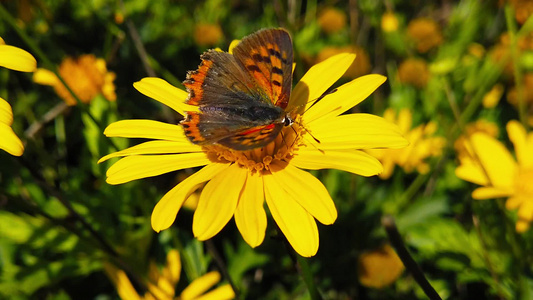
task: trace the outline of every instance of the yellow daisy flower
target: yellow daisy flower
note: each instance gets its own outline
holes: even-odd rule
[[[17,156],[22,156],[24,149],[24,147],[21,141],[14,132],[11,127],[13,120],[13,115],[12,108],[6,100],[0,98],[0,148],[12,155]],[[33,72],[36,68],[36,60],[30,53],[17,47],[6,45],[3,39],[0,37],[0,67],[4,67],[10,69],[23,72]]]
[[[176,299],[176,294],[175,287],[180,280],[181,267],[180,256],[178,250],[171,250],[167,255],[167,265],[160,271],[154,262],[150,262],[147,287],[148,291],[143,296],[139,295],[128,278],[125,272],[109,264],[104,265],[105,272],[114,284],[121,299],[128,300],[139,300],[143,299],[148,300],[169,300]],[[186,288],[182,292],[177,299],[186,300],[198,299],[207,300],[216,300],[233,299],[235,296],[234,292],[229,284],[222,285],[206,293],[211,288],[220,281],[221,275],[217,272],[213,271],[202,276],[196,279]]]
[[[91,54],[87,55],[83,55],[76,59],[69,57],[64,59],[59,67],[59,73],[66,83],[79,98],[83,103],[89,103],[97,94],[102,94],[108,101],[116,101],[115,87],[113,82],[116,76],[115,73],[107,71],[105,60],[101,58],[97,58]],[[33,81],[39,84],[53,86],[56,92],[68,105],[73,106],[78,103],[55,74],[48,70],[39,68],[34,74]]]
[[[403,168],[405,172],[409,173],[415,170],[423,174],[429,172],[429,166],[424,160],[429,157],[436,157],[442,155],[442,149],[445,145],[446,141],[443,137],[434,137],[433,135],[437,128],[435,123],[433,122],[411,129],[412,121],[412,112],[408,109],[402,109],[399,114],[397,119],[394,109],[387,109],[384,114],[384,118],[392,123],[398,124],[402,133],[409,142],[409,146],[402,149],[368,149],[367,152],[381,161],[385,170],[379,176],[383,179],[389,178],[392,174],[395,164]]]
[[[267,223],[264,203],[265,199],[273,218],[292,246],[302,256],[311,257],[317,252],[319,243],[316,219],[323,224],[332,224],[337,216],[336,208],[327,190],[319,180],[300,168],[315,170],[327,168],[334,168],[365,176],[371,176],[382,172],[382,166],[377,159],[358,149],[393,147],[405,147],[407,143],[396,126],[377,116],[366,114],[342,114],[366,98],[387,79],[383,76],[374,74],[358,78],[321,97],[333,83],[339,79],[355,59],[354,54],[340,54],[312,67],[292,91],[287,110],[298,113],[294,126],[284,128],[277,138],[265,147],[246,151],[237,151],[217,145],[203,146],[192,144],[185,135],[182,126],[147,120],[124,120],[109,125],[103,133],[109,137],[123,137],[156,139],[103,157],[100,162],[115,157],[124,157],[109,168],[106,179],[109,184],[119,184],[182,169],[206,166],[172,189],[157,203],[152,214],[152,227],[157,232],[169,228],[173,223],[180,208],[188,196],[204,185],[193,217],[193,234],[200,240],[206,240],[216,235],[234,216],[237,227],[248,244],[253,247],[260,245],[264,239]],[[140,92],[172,108],[183,116],[188,111],[198,111],[198,107],[185,104],[187,93],[158,78],[145,78],[133,85]],[[313,139],[308,132],[318,140]]]
[[[469,140],[473,152],[478,159],[465,157],[461,160],[460,165],[456,169],[456,175],[462,179],[482,186],[473,191],[472,197],[478,200],[503,197],[507,197],[506,208],[510,210],[518,209],[518,220],[515,227],[518,232],[523,232],[528,229],[533,218],[533,133],[528,134],[523,126],[519,122],[512,120],[507,125],[508,135],[515,148],[516,161],[504,145],[496,139],[484,133],[474,133]]]
[[[373,288],[380,289],[390,285],[398,279],[405,269],[403,263],[394,250],[388,243],[376,249],[365,252],[360,255],[358,259],[358,277],[362,285]]]

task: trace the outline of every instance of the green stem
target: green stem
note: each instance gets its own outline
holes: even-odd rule
[[[515,85],[516,87],[520,121],[525,128],[528,129],[526,107],[524,89],[523,79],[523,75],[522,70],[520,64],[520,55],[517,42],[517,28],[516,24],[514,20],[514,11],[508,3],[505,8],[505,13],[506,23],[510,39],[511,57],[513,65],[513,73],[515,80]]]
[[[311,299],[314,300],[318,300],[322,299],[322,298],[315,284],[313,279],[313,275],[310,269],[307,259],[299,255],[296,255],[296,257],[300,270],[301,275],[305,283],[310,294]]]
[[[397,203],[398,210],[399,209],[404,208],[409,200],[414,198],[414,196],[426,181],[432,172],[432,170],[425,174],[418,173],[417,177],[415,179],[400,197]]]
[[[228,282],[232,288],[235,294],[235,298],[239,300],[239,290],[236,286],[231,277],[228,271],[227,267],[212,240],[206,240],[205,243],[207,247],[208,251],[214,259],[220,271]]]
[[[419,266],[416,262],[412,257],[405,246],[402,238],[396,227],[394,219],[392,216],[384,216],[381,221],[386,231],[390,241],[396,252],[402,261],[407,270],[409,271],[415,280],[422,289],[428,298],[432,300],[440,300],[441,298],[439,295],[431,285],[427,279]]]

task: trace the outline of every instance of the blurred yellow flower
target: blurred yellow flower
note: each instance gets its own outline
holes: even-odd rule
[[[407,32],[408,36],[414,41],[416,49],[421,53],[427,52],[433,48],[440,45],[443,41],[443,38],[440,27],[434,20],[427,18],[417,18],[410,21],[408,25]]]
[[[479,59],[483,58],[483,57],[485,54],[485,49],[481,44],[475,43],[473,43],[468,46],[468,53],[473,56]]]
[[[533,73],[530,72],[523,75],[523,84],[524,100],[528,106],[532,105],[533,103]],[[507,94],[507,99],[509,103],[510,103],[516,107],[518,107],[518,98],[516,86],[515,86],[511,88]]]
[[[502,60],[507,59],[507,62],[504,66],[504,74],[508,77],[513,77],[514,67],[513,62],[510,58],[511,50],[511,45],[510,38],[508,32],[504,32],[499,38],[499,42],[491,48],[489,55],[496,64],[500,64]],[[530,32],[529,34],[518,36],[517,42],[518,48],[520,53],[533,50],[533,32]]]
[[[338,32],[346,27],[346,13],[334,7],[325,7],[321,12],[318,18],[318,23],[321,29],[327,34],[333,34]]]
[[[125,272],[117,268],[110,264],[104,264],[104,270],[115,286],[121,299],[126,300],[169,300],[176,299],[175,287],[180,278],[181,268],[180,256],[178,250],[171,250],[167,255],[167,264],[160,272],[155,262],[150,262],[147,286],[148,291],[143,296],[139,295],[128,278]],[[234,292],[229,284],[225,284],[205,293],[220,281],[220,274],[217,272],[210,272],[196,279],[186,288],[182,292],[177,299],[184,300],[200,299],[205,300],[216,300],[233,299],[235,296]]]
[[[381,21],[381,27],[384,32],[393,32],[397,31],[399,26],[399,22],[397,17],[394,12],[388,11],[383,14]]]
[[[398,68],[398,80],[403,83],[412,85],[418,88],[424,88],[429,80],[430,76],[430,72],[427,64],[424,59],[414,58],[408,58],[401,63]]]
[[[219,43],[223,37],[223,33],[221,27],[217,24],[212,24],[200,23],[195,26],[194,33],[194,37],[193,35],[195,41],[198,46],[206,47],[210,47],[215,45]]]
[[[115,73],[107,71],[107,67],[104,59],[98,58],[91,54],[83,55],[76,59],[69,57],[64,59],[59,67],[59,73],[66,83],[83,103],[89,103],[97,94],[102,94],[108,101],[116,101],[115,87],[113,82],[116,76]],[[39,84],[53,86],[56,92],[67,104],[72,106],[77,104],[75,99],[55,74],[48,70],[39,68],[34,74],[33,81]]]
[[[13,115],[11,107],[8,102],[1,98],[0,99],[0,149],[4,150],[10,154],[16,156],[22,156],[24,149],[24,147],[21,141],[14,132],[11,127],[13,120]]]
[[[121,24],[124,22],[124,13],[123,15],[122,11],[116,11],[114,14],[114,19],[115,23],[120,25]]]
[[[533,13],[533,1],[529,0],[509,0],[508,2],[510,3],[514,10],[516,19],[520,24],[524,24]]]
[[[193,218],[193,234],[200,240],[206,240],[216,235],[234,216],[236,224],[244,239],[250,246],[255,247],[261,244],[265,236],[267,221],[263,205],[265,199],[273,218],[292,246],[300,255],[308,257],[316,254],[319,244],[318,231],[315,219],[324,224],[331,224],[336,220],[337,212],[329,193],[321,182],[309,173],[300,169],[316,169],[334,168],[365,176],[371,176],[382,172],[382,167],[378,160],[359,149],[397,147],[404,147],[407,143],[396,126],[379,117],[366,114],[342,114],[366,98],[387,79],[380,75],[369,75],[358,78],[321,97],[333,83],[339,79],[355,59],[354,54],[340,54],[312,67],[293,90],[286,110],[294,112],[296,122],[290,127],[285,127],[275,140],[264,147],[246,151],[239,151],[216,145],[201,146],[191,143],[185,135],[182,126],[147,120],[124,120],[109,125],[103,133],[109,137],[123,137],[157,139],[103,157],[100,162],[115,157],[124,157],[108,169],[107,180],[108,184],[118,184],[182,169],[206,166],[172,189],[157,203],[152,214],[152,227],[157,232],[169,228],[173,223],[179,210],[188,196],[204,185]],[[199,108],[186,104],[187,93],[158,78],[145,78],[133,85],[140,92],[172,108],[182,115]],[[319,142],[305,133],[311,132]]]
[[[401,133],[405,136],[409,143],[408,147],[400,149],[368,149],[367,152],[382,162],[384,168],[383,173],[379,174],[380,178],[385,179],[389,178],[392,174],[395,165],[402,167],[405,172],[409,173],[415,170],[423,174],[429,172],[429,166],[424,160],[429,157],[439,157],[442,153],[442,149],[445,145],[446,141],[444,137],[432,137],[437,128],[435,122],[430,122],[424,125],[411,129],[412,123],[412,112],[408,109],[402,109],[399,113],[397,118],[394,110],[389,108],[384,112],[384,118],[388,121],[399,125]]]
[[[377,249],[365,252],[360,255],[358,259],[358,275],[360,283],[364,286],[379,289],[386,287],[396,281],[404,271],[404,265],[394,250],[389,244],[385,244]]]
[[[513,120],[506,125],[509,138],[513,144],[517,160],[515,160],[505,145],[496,139],[484,133],[474,133],[470,138],[470,143],[473,153],[472,157],[465,157],[460,160],[460,165],[456,169],[456,175],[462,179],[482,186],[473,191],[472,197],[478,200],[494,198],[507,197],[506,208],[510,210],[518,209],[518,220],[515,227],[518,232],[523,232],[528,229],[533,218],[533,133],[528,134],[523,126],[518,122]]]
[[[482,100],[483,106],[486,108],[494,108],[499,102],[501,98],[504,91],[504,86],[500,83],[496,83],[493,87],[487,94],[485,94]]]
[[[316,63],[319,63],[335,55],[343,53],[352,53],[356,55],[355,61],[349,66],[348,70],[344,73],[343,77],[350,78],[354,78],[371,73],[371,66],[369,56],[364,48],[356,46],[346,46],[344,47],[324,47],[319,53],[316,58]]]
[[[13,123],[13,115],[12,108],[6,100],[0,98],[0,148],[12,155],[17,156],[22,156],[24,149],[24,147],[21,141],[14,132],[11,127]],[[13,70],[25,72],[33,72],[36,68],[36,60],[30,53],[17,47],[6,45],[3,39],[0,36],[0,67],[4,67]]]

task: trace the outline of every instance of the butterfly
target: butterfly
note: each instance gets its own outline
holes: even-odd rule
[[[285,110],[289,101],[292,83],[293,54],[291,37],[285,29],[264,29],[243,38],[233,50],[233,54],[210,49],[201,56],[201,62],[197,70],[188,72],[186,79],[183,83],[189,93],[186,104],[198,106],[199,110],[187,112],[185,119],[180,123],[184,129],[185,134],[192,143],[200,145],[211,145],[218,144],[232,149],[241,151],[264,147],[275,139],[284,127],[293,125],[293,118]]]

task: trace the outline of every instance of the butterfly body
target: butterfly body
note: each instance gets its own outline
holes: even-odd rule
[[[292,124],[292,119],[284,110],[289,100],[292,81],[292,43],[288,33],[281,29],[269,29],[260,31],[245,38],[233,49],[233,54],[210,50],[201,56],[202,62],[197,70],[189,73],[184,83],[189,93],[188,104],[199,106],[199,112],[188,112],[185,120],[181,122],[187,136],[191,142],[201,145],[219,144],[237,150],[248,150],[265,146],[276,138],[283,127]]]

